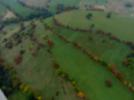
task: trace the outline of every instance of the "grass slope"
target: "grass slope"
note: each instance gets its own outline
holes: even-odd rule
[[[88,99],[101,100],[121,100],[119,99],[126,100],[132,100],[134,99],[133,97],[134,95],[129,92],[114,76],[103,67],[97,64],[91,60],[85,55],[81,54],[83,53],[79,51],[72,47],[72,45],[68,44],[66,44],[62,41],[57,38],[58,37],[52,36],[52,38],[55,44],[55,46],[53,49],[53,53],[55,57],[55,58],[59,63],[61,66],[62,70],[66,71],[70,76],[76,80],[81,88],[87,93]],[[108,80],[106,79],[111,79],[113,83],[113,87],[111,88],[110,89],[105,86],[105,80]]]
[[[74,43],[77,43],[81,45],[81,46],[92,54],[108,64],[109,65],[115,65],[115,66],[119,71],[123,73],[123,75],[126,79],[130,81],[134,84],[134,80],[132,76],[133,76],[134,72],[133,66],[131,67],[127,67],[122,64],[127,55],[129,55],[132,51],[129,47],[122,43],[116,41],[112,39],[111,39],[107,36],[92,32],[80,32],[71,30],[64,27],[55,25],[52,18],[48,18],[50,19],[45,20],[45,22],[49,27],[53,28],[54,31],[63,36],[69,40]]]
[[[85,29],[89,29],[92,23],[93,24],[94,24],[96,29],[100,29],[106,31],[104,32],[109,32],[116,36],[122,40],[130,41],[134,42],[134,27],[133,29],[134,23],[134,18],[128,17],[124,17],[114,14],[112,14],[112,17],[108,19],[109,18],[106,18],[107,13],[101,12],[86,11],[78,10],[72,10],[74,11],[66,12],[56,16],[56,18],[58,21],[66,26],[68,25],[75,29],[76,28]],[[92,13],[93,15],[92,19],[88,20],[86,17],[86,16],[88,13]]]
[[[43,96],[43,100],[45,99],[50,100],[54,98],[56,100],[79,100],[78,96],[77,98],[76,96],[73,88],[71,84],[58,76],[54,68],[53,67],[53,57],[48,51],[48,45],[47,45],[45,40],[43,39],[45,35],[49,34],[48,33],[44,28],[40,21],[36,21],[34,22],[37,26],[35,29],[34,33],[37,39],[39,39],[39,41],[44,43],[45,47],[42,48],[36,52],[36,56],[35,58],[32,54],[31,48],[32,50],[36,50],[38,45],[34,42],[27,38],[25,40],[24,38],[22,43],[18,45],[13,47],[12,49],[8,49],[3,46],[0,47],[4,50],[2,50],[1,54],[8,64],[15,66],[14,67],[17,72],[18,77],[22,80],[23,83],[28,85],[29,86],[34,90],[37,95],[39,95]],[[20,50],[24,50],[25,52],[25,54],[23,56],[23,60],[21,64],[20,65],[16,65],[14,61],[14,57],[15,58],[18,53],[19,55]],[[16,93],[10,96],[9,99],[12,100],[16,100],[19,98],[21,98],[23,100],[29,100],[26,96],[21,93],[16,92]],[[24,32],[16,32],[13,34],[24,34],[22,33],[28,34],[29,32],[30,31],[25,31],[30,29],[30,23],[30,21],[28,25],[28,22],[27,24],[29,27],[27,27]],[[11,40],[11,36],[6,39]],[[12,30],[16,30],[16,27],[13,28]],[[11,34],[10,32],[6,34],[8,35]],[[1,45],[3,44],[4,46],[4,43],[1,43]],[[58,95],[55,94],[58,92]],[[9,28],[6,29],[10,29],[10,26]],[[7,54],[8,52],[8,56]]]

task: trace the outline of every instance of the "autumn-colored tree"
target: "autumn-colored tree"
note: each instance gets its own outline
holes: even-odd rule
[[[85,99],[86,97],[85,93],[83,91],[79,91],[77,94],[77,96],[81,98],[81,99]]]
[[[21,64],[22,60],[23,60],[22,55],[21,56],[20,54],[16,56],[14,60],[16,65],[17,65]]]
[[[114,64],[110,64],[112,65],[108,65],[109,70],[116,76],[118,72],[116,68],[116,65]]]
[[[3,64],[5,62],[4,59],[0,58],[0,64]]]
[[[43,100],[43,97],[41,96],[37,96],[37,100]]]
[[[120,81],[123,81],[124,80],[124,76],[123,73],[119,72],[118,72],[116,76]]]
[[[54,62],[53,65],[53,66],[55,69],[59,69],[59,67],[60,67],[58,63]]]
[[[110,88],[111,86],[112,88],[112,84],[113,85],[111,80],[109,79],[105,81],[106,86]]]
[[[107,12],[106,18],[110,19],[112,17],[112,13],[110,11],[108,14]]]
[[[52,47],[54,45],[53,41],[49,39],[47,42],[50,47]]]

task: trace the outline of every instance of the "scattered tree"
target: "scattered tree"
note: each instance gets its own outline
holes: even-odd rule
[[[105,81],[106,86],[110,88],[111,86],[112,88],[112,84],[113,85],[111,80],[109,79]]]
[[[93,15],[92,13],[88,13],[86,16],[86,17],[88,20],[92,19]]]
[[[112,17],[112,13],[110,11],[108,14],[107,12],[106,18],[110,19]]]

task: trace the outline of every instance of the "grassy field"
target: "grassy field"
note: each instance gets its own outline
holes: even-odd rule
[[[80,87],[85,90],[88,96],[89,96],[88,99],[105,100],[107,100],[111,95],[111,99],[109,100],[119,100],[119,98],[121,98],[124,99],[125,96],[122,97],[122,94],[121,96],[117,95],[119,96],[112,96],[110,92],[111,91],[113,95],[114,92],[116,95],[117,87],[118,87],[118,90],[120,90],[120,86],[115,87],[113,90],[110,90],[106,88],[103,83],[107,79],[112,79],[112,82],[113,80],[115,85],[119,84],[115,82],[116,79],[111,75],[107,75],[112,73],[107,72],[107,71],[104,67],[99,65],[94,62],[81,52],[73,47],[71,44],[67,44],[62,41],[57,37],[53,35],[54,36],[51,36],[55,44],[55,46],[53,49],[53,54],[55,55],[55,59],[57,59],[57,60],[62,67],[62,71],[63,70],[67,72],[75,79],[76,79]],[[75,32],[62,28],[64,27],[58,28],[60,27],[54,27],[55,31],[60,34],[61,34],[72,41],[76,41],[76,37],[77,39],[79,37],[78,41],[87,40],[85,37],[83,39],[82,34],[83,34],[86,36],[92,36],[88,35],[90,33],[83,33]],[[115,51],[118,50],[116,51],[120,50],[119,51],[117,54],[123,49],[120,49],[125,47],[126,49],[123,51],[127,51],[125,46],[122,45],[117,43],[115,48],[117,48]],[[55,26],[52,22],[51,18],[44,22],[47,23],[50,27]],[[110,41],[108,38],[106,43],[111,43],[112,43],[111,39]],[[114,59],[119,57],[123,54],[119,55],[117,55]],[[106,45],[105,43],[105,48],[107,52],[108,50]],[[133,93],[130,97],[130,99],[133,99]],[[90,43],[86,41],[84,41],[83,44],[88,43]],[[96,36],[96,40],[100,39]],[[100,47],[98,47],[98,50],[100,50]],[[100,91],[99,93],[98,91],[98,87]],[[115,42],[113,42],[113,43],[115,46]],[[102,38],[105,39],[106,39],[106,37]],[[118,48],[116,47],[122,47],[119,49],[120,48]],[[92,41],[91,43],[92,45],[93,47]],[[104,50],[103,48],[102,52]],[[116,90],[115,91],[115,92],[112,91]],[[99,40],[98,43],[100,42]],[[110,52],[110,54],[109,57],[111,54]],[[100,72],[103,71],[105,72]],[[102,74],[97,74],[100,73]],[[81,72],[81,76],[80,74]],[[122,89],[121,91],[123,91]],[[128,99],[127,97],[126,99]],[[97,47],[97,44],[96,45]],[[97,51],[97,48],[96,49]]]
[[[92,23],[93,24],[95,25],[95,29],[100,29],[106,31],[104,32],[109,32],[116,36],[122,40],[130,41],[134,42],[134,37],[133,39],[134,35],[133,33],[134,31],[133,27],[134,25],[134,18],[129,17],[125,17],[114,14],[113,13],[110,19],[106,18],[107,13],[101,12],[91,12],[87,11],[73,10],[75,11],[66,12],[62,14],[56,16],[56,18],[58,21],[66,26],[68,25],[75,29],[75,28],[84,29],[89,29]],[[88,13],[92,13],[93,17],[90,20],[86,18],[86,16]]]
[[[70,40],[71,41],[79,43],[85,48],[94,53],[98,55],[99,53],[99,57],[107,62],[107,61],[112,64],[115,63],[116,63],[119,70],[123,72],[126,76],[126,78],[131,80],[132,82],[133,80],[133,78],[131,78],[133,73],[133,70],[129,71],[131,70],[122,66],[121,65],[122,61],[127,54],[131,51],[128,47],[121,43],[116,43],[116,41],[112,40],[111,40],[107,37],[102,37],[101,35],[93,33],[85,33],[77,32],[70,30],[67,29],[63,27],[58,27],[55,25],[54,24],[52,19],[47,19],[47,22],[45,19],[45,23],[54,29],[54,31],[64,36]],[[93,97],[92,89],[96,93],[95,90],[91,87],[92,82],[91,81],[97,81],[92,79],[93,78],[98,79],[99,81],[99,77],[101,77],[101,75],[104,79],[103,81],[105,80],[104,76],[102,74],[97,77],[97,78],[96,78],[92,76],[97,76],[97,73],[94,75],[88,75],[93,73],[90,72],[95,72],[93,69],[97,70],[100,68],[100,70],[103,70],[104,72],[97,72],[99,73],[104,73],[107,77],[106,73],[108,73],[107,70],[105,74],[105,72],[105,71],[103,68],[97,67],[100,65],[93,64],[93,62],[89,60],[86,60],[86,57],[83,58],[84,55],[80,54],[80,52],[74,49],[70,44],[66,44],[64,43],[56,37],[54,36],[53,38],[55,42],[56,47],[53,50],[54,56],[55,54],[55,58],[61,65],[63,70],[68,72],[70,76],[71,74],[73,78],[77,79],[77,80],[81,87],[85,88],[86,93],[88,93],[88,97],[90,94],[90,99],[92,96],[93,100],[97,94],[94,95]],[[102,100],[107,100],[108,98],[99,94],[97,95],[103,96],[98,99],[101,100],[100,98],[102,98]],[[88,83],[86,88],[85,84],[83,87],[82,83]],[[120,96],[119,95],[117,96],[111,96],[113,97],[117,97],[117,100],[118,100]],[[95,83],[101,83],[99,82],[93,82],[93,85],[97,84]],[[105,95],[104,90],[106,89],[100,89],[98,90],[102,90]],[[116,100],[116,98],[111,98],[111,100]],[[102,43],[102,40],[107,41],[104,43]],[[89,40],[89,38],[93,38],[93,42],[92,40]],[[96,85],[92,87],[96,87],[100,85]],[[83,73],[82,72],[84,73],[80,75],[79,73]],[[101,82],[103,80],[101,80],[102,78],[100,78]],[[91,76],[91,80],[90,81],[90,76]],[[89,84],[89,88],[87,88],[88,87]],[[104,87],[100,86],[101,87],[103,88]],[[113,54],[114,51],[114,56]],[[94,67],[96,66],[97,68]],[[85,77],[88,76],[87,78]],[[130,98],[132,99],[131,96]],[[111,79],[113,79],[112,77]],[[90,90],[91,88],[91,92]],[[96,91],[98,91],[97,89]],[[101,93],[100,91],[99,93]],[[106,93],[108,93],[107,91]],[[73,21],[72,22],[73,24]],[[111,48],[113,49],[110,49]],[[91,70],[92,68],[92,71]],[[131,76],[130,74],[131,73]],[[80,77],[77,77],[78,76]],[[83,82],[80,82],[81,81]],[[112,91],[113,93],[113,90]]]
[[[52,38],[55,44],[55,46],[53,49],[53,53],[55,57],[55,58],[59,63],[61,65],[61,69],[67,72],[70,76],[76,80],[81,88],[86,92],[88,99],[101,100],[108,100],[110,97],[110,100],[119,100],[121,99],[130,100],[128,99],[132,100],[134,99],[133,94],[132,94],[124,87],[123,86],[118,80],[114,78],[115,77],[103,67],[97,64],[91,60],[85,55],[83,55],[83,53],[78,50],[75,49],[72,45],[68,44],[66,44],[58,38],[54,36],[52,36]],[[113,87],[110,89],[105,86],[105,80],[108,80],[106,79],[111,79],[113,83]],[[119,93],[121,94],[118,94]]]
[[[99,34],[90,32],[86,33],[82,32],[78,32],[68,29],[64,27],[55,25],[51,17],[49,20],[48,18],[45,22],[48,26],[53,28],[57,33],[63,36],[73,43],[77,43],[81,45],[81,46],[92,54],[100,59],[110,65],[115,65],[116,68],[121,72],[122,72],[126,79],[130,80],[134,85],[134,82],[132,75],[133,77],[134,72],[133,67],[127,67],[122,64],[127,55],[129,55],[132,50],[127,46],[125,44],[121,43],[109,38],[110,37]]]

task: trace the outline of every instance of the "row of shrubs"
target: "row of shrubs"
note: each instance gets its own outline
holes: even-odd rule
[[[78,83],[73,79],[69,76],[69,74],[60,69],[60,65],[55,61],[54,60],[53,66],[57,73],[59,77],[63,78],[64,80],[70,83],[71,83],[71,84],[73,87],[76,93],[76,96],[82,99],[82,100],[86,100],[87,97],[86,96],[85,92],[79,88]]]
[[[77,82],[68,75],[69,74],[65,72],[60,69],[60,66],[54,59],[53,63],[53,67],[56,71],[58,76],[68,82],[71,83],[71,84],[73,87],[76,93],[76,96],[82,99],[83,100],[87,99],[86,98],[86,95],[84,91],[81,90],[78,86]],[[51,52],[48,52],[52,54],[51,49],[53,48],[54,44],[54,43],[50,38],[49,40],[48,38],[47,43],[49,47],[49,51]]]
[[[113,40],[118,41],[116,42],[120,42],[128,46],[133,50],[134,50],[134,43],[130,41],[128,41],[122,40],[113,35],[111,34],[113,33],[107,32],[103,32],[105,31],[98,29],[100,30],[96,30],[96,33],[108,36],[110,38]],[[71,27],[68,25],[67,26],[61,23],[54,17],[53,20],[54,24],[58,26],[61,26],[74,31],[85,32],[92,32],[92,28],[96,27],[95,26],[93,23],[89,28],[90,29],[83,29],[75,28],[75,29]]]

